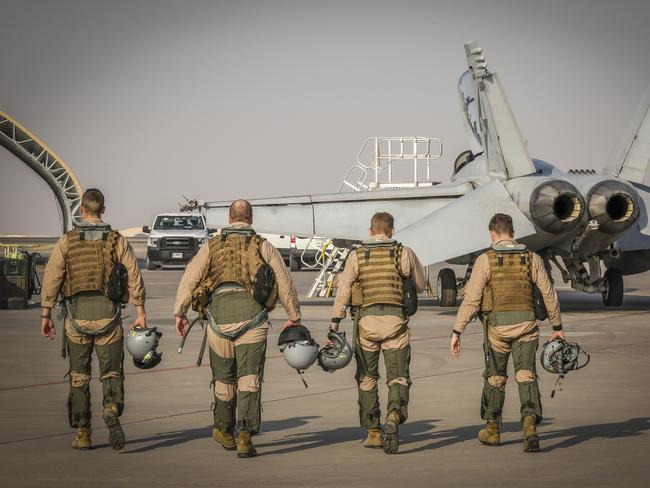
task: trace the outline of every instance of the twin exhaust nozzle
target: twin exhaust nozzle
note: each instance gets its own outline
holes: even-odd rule
[[[536,225],[547,232],[555,234],[570,231],[579,225],[585,211],[585,203],[583,198],[575,187],[570,183],[560,180],[553,180],[542,184],[533,191],[530,202],[530,215]]]
[[[588,209],[590,218],[598,222],[600,231],[607,233],[618,233],[627,229],[637,221],[639,215],[638,194],[634,189],[619,181],[615,180],[607,180],[598,183],[592,187],[588,195]]]
[[[576,187],[567,181],[559,180],[552,180],[540,185],[533,191],[530,202],[530,210],[531,218],[538,227],[550,233],[556,234],[571,231],[581,224],[584,214],[588,211],[588,220],[598,222],[598,228],[601,232],[613,234],[624,231],[636,222],[639,214],[638,195],[633,188],[617,180],[606,180],[595,184],[589,191],[586,202]]]

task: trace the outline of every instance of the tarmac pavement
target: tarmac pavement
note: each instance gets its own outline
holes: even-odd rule
[[[461,359],[453,359],[447,348],[455,311],[427,302],[410,322],[413,332],[411,376],[413,381],[408,421],[401,429],[401,446],[397,456],[361,447],[364,431],[359,427],[353,366],[328,375],[315,365],[304,374],[308,389],[285,363],[275,344],[285,316],[281,308],[273,312],[263,393],[263,431],[253,439],[259,455],[251,459],[240,459],[211,440],[210,375],[207,353],[202,368],[195,365],[202,334],[195,328],[180,356],[171,313],[176,287],[182,271],[143,271],[148,293],[148,322],[162,330],[163,362],[153,370],[141,371],[126,361],[126,410],[121,420],[128,440],[124,451],[112,452],[101,418],[101,386],[95,369],[91,387],[94,413],[93,450],[71,450],[72,431],[67,425],[67,362],[60,359],[60,337],[53,343],[38,335],[40,309],[35,305],[27,310],[0,310],[0,486],[175,486],[345,487],[490,486],[648,486],[650,444],[650,273],[626,278],[627,293],[623,308],[604,309],[600,297],[560,289],[566,338],[578,341],[592,356],[586,369],[569,374],[554,399],[550,398],[556,377],[540,371],[545,420],[540,427],[542,453],[523,454],[516,383],[512,374],[508,386],[501,448],[480,446],[475,436],[480,427],[479,402],[482,383],[482,339],[479,325],[471,325],[463,336]],[[303,304],[304,321],[318,341],[324,342],[330,314],[330,303]],[[294,273],[301,296],[305,293],[315,273]],[[380,380],[382,407],[386,401],[386,388]],[[543,337],[550,335],[550,327],[545,323]],[[347,319],[342,327],[349,331],[352,325]]]

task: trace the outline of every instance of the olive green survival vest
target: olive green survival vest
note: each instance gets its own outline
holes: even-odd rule
[[[483,292],[481,307],[481,314],[490,326],[503,325],[511,325],[535,319],[533,296],[533,287],[531,279],[531,252],[521,245],[512,250],[492,249],[486,252],[489,262],[491,277]]]
[[[402,245],[392,240],[390,241],[374,241],[365,243],[356,250],[359,269],[358,279],[353,288],[351,305],[364,308],[376,305],[387,305],[399,307],[403,307],[403,284],[404,276],[401,269]]]
[[[65,258],[66,270],[63,288],[64,298],[69,299],[83,292],[94,292],[106,294],[108,289],[108,282],[112,269],[116,262],[116,249],[119,233],[113,230],[107,225],[88,227],[78,227],[67,233],[67,252]]]
[[[108,296],[108,284],[111,273],[117,261],[116,250],[119,233],[113,230],[106,224],[91,226],[81,225],[67,233],[67,252],[65,256],[65,276],[63,286],[63,304],[72,329],[81,334],[93,337],[100,337],[111,332],[120,324],[121,308],[118,303],[111,300]],[[106,326],[98,330],[92,330],[80,325],[76,320],[100,320],[113,318]],[[65,358],[67,347],[65,341],[66,334],[63,334],[63,354]]]
[[[209,269],[207,277],[194,292],[192,298],[193,308],[200,313],[209,312],[213,321],[217,324],[228,324],[251,320],[265,311],[273,309],[277,301],[278,293],[276,284],[267,300],[263,303],[258,303],[254,296],[260,269],[267,265],[261,256],[261,246],[264,239],[249,228],[226,228],[209,241]]]

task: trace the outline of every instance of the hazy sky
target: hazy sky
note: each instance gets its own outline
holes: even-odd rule
[[[70,164],[84,187],[100,186],[108,200],[106,220],[119,228],[148,224],[157,212],[173,210],[183,194],[210,200],[336,191],[365,137],[381,135],[413,135],[441,137],[446,153],[433,173],[437,179],[448,178],[454,157],[467,147],[456,89],[457,78],[465,68],[464,43],[476,39],[484,48],[490,68],[498,72],[532,155],[566,168],[603,167],[650,80],[650,3],[646,1],[343,1],[144,1],[60,1],[0,0],[0,108],[29,128]],[[12,155],[0,147],[0,233],[60,234],[60,225],[54,197],[44,183]]]

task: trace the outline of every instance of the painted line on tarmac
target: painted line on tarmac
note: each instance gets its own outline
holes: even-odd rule
[[[357,385],[353,386],[333,389],[324,391],[284,397],[263,401],[262,404],[269,403],[275,403],[284,401],[310,397],[357,389]],[[126,422],[121,422],[122,426],[137,424],[159,420],[163,420],[172,418],[197,414],[211,412],[211,408],[159,416]],[[478,368],[471,368],[460,370],[450,371],[425,375],[415,376],[411,379],[417,380],[434,377],[444,376],[469,372],[483,371],[484,367]],[[57,437],[70,435],[70,431],[42,436],[0,442],[0,445],[5,445],[31,441],[47,439]],[[106,427],[94,428],[92,430],[105,430]]]

